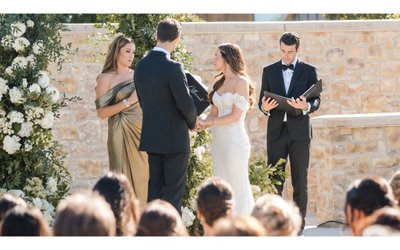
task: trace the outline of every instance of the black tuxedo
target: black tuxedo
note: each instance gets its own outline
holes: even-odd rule
[[[189,135],[187,130],[195,128],[197,115],[196,108],[193,100],[189,93],[186,76],[182,67],[179,63],[167,58],[164,52],[152,50],[149,54],[140,60],[136,66],[134,78],[136,86],[138,98],[143,111],[143,116],[142,131],[139,149],[148,153],[149,157],[149,168],[150,172],[148,201],[160,198],[170,202],[180,212],[181,203],[183,195],[190,148]]]
[[[302,114],[295,116],[287,113],[287,121],[283,122],[285,113],[276,109],[272,109],[268,118],[267,141],[268,164],[275,164],[281,158],[287,159],[288,154],[290,159],[293,190],[293,199],[299,207],[303,217],[303,228],[304,226],[304,218],[306,214],[307,204],[307,173],[309,162],[309,151],[310,141],[312,137],[312,131],[309,114]],[[295,67],[289,87],[288,91],[286,94],[282,69],[282,62],[280,61],[268,66],[263,69],[262,84],[259,102],[259,107],[261,110],[262,99],[264,91],[268,91],[282,96],[298,98],[302,94],[313,84],[317,82],[317,77],[316,68],[308,64],[298,60]],[[310,113],[318,109],[320,104],[320,97],[306,101],[311,104]],[[284,184],[276,186],[280,195]]]

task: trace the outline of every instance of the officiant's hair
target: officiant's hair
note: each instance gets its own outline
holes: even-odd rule
[[[25,201],[22,198],[14,196],[10,194],[4,194],[0,196],[0,225],[5,215],[8,211],[17,206],[21,206],[26,207],[27,205]]]
[[[253,108],[255,100],[254,96],[255,90],[254,84],[246,72],[246,67],[244,58],[243,53],[241,49],[237,44],[227,43],[223,43],[217,46],[224,60],[231,68],[234,73],[244,76],[248,79],[249,83],[249,111]],[[224,83],[225,77],[222,72],[215,77],[223,76],[214,83],[213,88],[208,97],[211,104],[213,104],[212,98],[214,94],[218,89],[222,87],[223,83]]]
[[[123,236],[134,235],[136,232],[136,228],[139,221],[139,217],[140,213],[139,208],[139,202],[135,195],[132,187],[128,179],[125,174],[119,173],[109,172],[104,176],[99,179],[93,188],[93,191],[98,193],[105,198],[105,199],[110,205],[115,217],[116,221],[116,236]]]
[[[162,42],[171,42],[178,38],[181,32],[181,26],[179,22],[177,20],[173,19],[163,19],[165,20],[161,20],[158,24],[157,31],[157,39]]]
[[[233,190],[229,183],[219,178],[215,177],[204,182],[199,188],[197,196],[197,208],[200,213],[204,218],[208,225],[212,226],[217,219],[230,215],[232,213],[234,202],[233,194]]]
[[[129,38],[123,35],[118,35],[113,41],[109,46],[109,47],[105,62],[101,73],[114,72],[117,70],[117,59],[121,49],[123,47],[127,44],[132,43],[134,46],[135,44],[132,39]],[[101,75],[102,74],[100,74],[97,78]]]
[[[148,203],[145,208],[142,214],[139,222],[137,231],[136,236],[188,236],[188,234],[185,225],[184,225],[181,217],[176,209],[168,202],[160,199],[156,199]]]
[[[103,197],[96,193],[92,192],[79,192],[72,195],[61,201],[57,207],[56,217],[53,228],[55,236],[115,236],[116,230],[116,226],[114,215],[109,204],[105,200]]]
[[[392,188],[394,196],[397,201],[399,206],[400,206],[400,171],[397,171],[391,178],[389,181],[390,184]]]
[[[279,45],[281,43],[283,43],[290,46],[292,45],[296,45],[296,51],[299,48],[300,44],[300,40],[299,35],[295,32],[286,32],[284,33],[283,33],[279,41]]]
[[[1,236],[50,236],[49,228],[40,210],[34,207],[16,206],[8,212],[5,217],[2,223],[0,228]]]

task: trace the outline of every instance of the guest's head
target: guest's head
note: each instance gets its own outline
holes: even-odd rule
[[[281,58],[284,63],[284,64],[288,65],[293,63],[296,57],[299,50],[300,43],[300,39],[298,34],[294,32],[286,32],[282,34],[282,35],[279,42],[280,46],[280,52]]]
[[[0,224],[4,218],[5,214],[10,210],[16,206],[21,206],[26,207],[27,205],[25,201],[22,198],[14,196],[10,194],[4,194],[0,196]]]
[[[361,235],[366,236],[389,236],[393,235],[400,236],[400,210],[397,208],[388,207],[384,207],[377,210],[365,220],[364,227],[361,228]]]
[[[108,51],[105,62],[103,68],[102,73],[112,72],[116,72],[120,68],[129,68],[133,62],[135,50],[135,45],[133,41],[129,38],[122,35],[117,36],[110,45]]]
[[[226,78],[225,74],[228,72],[231,72],[240,76],[243,76],[247,78],[249,82],[249,99],[250,107],[252,107],[254,103],[254,96],[255,88],[253,83],[250,79],[246,72],[246,67],[244,58],[243,53],[241,49],[237,44],[227,43],[223,43],[219,45],[215,53],[214,58],[214,66],[216,71],[222,72],[215,77],[221,77],[213,84],[213,90],[210,92],[209,97],[210,102],[212,103],[212,97],[217,90],[221,88]]]
[[[216,221],[213,227],[213,235],[216,236],[265,236],[266,232],[264,228],[260,222],[255,218],[251,216],[242,216],[234,217],[228,216],[230,217],[225,217],[220,219]]]
[[[37,208],[17,205],[13,208],[7,212],[1,225],[0,231],[2,236],[49,236],[50,234],[48,226],[42,214]]]
[[[400,171],[397,171],[392,177],[389,182],[390,182],[390,185],[392,188],[393,193],[396,200],[397,200],[397,203],[400,207]]]
[[[268,194],[262,196],[256,200],[253,210],[251,215],[258,219],[263,225],[267,232],[267,235],[272,236],[297,236],[301,229],[302,219],[301,215],[298,208],[294,203],[286,201],[281,197],[277,195],[272,194]]]
[[[225,217],[232,214],[234,204],[234,200],[232,188],[227,182],[219,178],[213,178],[204,182],[199,188],[197,196],[197,212],[198,216],[204,227],[205,231],[209,228],[213,226],[214,222],[221,217]],[[204,232],[206,234],[209,232]]]
[[[376,176],[368,177],[363,179],[359,179],[353,182],[349,187],[347,191],[345,205],[345,213],[347,222],[351,228],[353,235],[359,235],[359,229],[360,223],[363,219],[371,214],[378,209],[386,206],[393,207],[396,203],[393,196],[391,187],[388,182],[384,179],[380,177]]]
[[[121,173],[116,173],[110,172],[103,177],[94,185],[93,191],[98,192],[110,205],[115,217],[116,221],[116,235],[120,236],[133,235],[136,233],[136,227],[139,220],[140,212],[139,213],[138,201],[134,193],[133,189],[126,176]]]
[[[168,49],[170,53],[171,52],[175,49],[178,44],[180,40],[181,26],[179,22],[177,20],[173,19],[166,19],[162,20],[158,23],[156,35],[157,45],[158,46],[162,44],[164,45],[168,45],[166,49]]]
[[[101,196],[96,193],[76,193],[61,201],[57,207],[57,212],[54,224],[54,236],[114,236],[116,233],[116,225],[114,216],[110,206]]]
[[[187,236],[188,234],[186,229],[179,214],[175,208],[169,203],[165,201],[157,199],[152,201],[147,204],[141,216],[137,230],[136,236]]]

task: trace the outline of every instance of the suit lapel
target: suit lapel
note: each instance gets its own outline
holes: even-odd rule
[[[288,96],[290,96],[292,90],[297,81],[301,75],[302,71],[303,72],[302,68],[303,66],[303,62],[298,59],[298,60],[296,64],[292,78],[290,84],[289,89],[287,95]]]

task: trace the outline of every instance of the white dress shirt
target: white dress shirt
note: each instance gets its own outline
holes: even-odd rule
[[[170,59],[170,52],[163,48],[159,47],[154,47],[153,50],[156,51],[160,51],[165,53],[167,58]]]
[[[288,68],[284,71],[282,68],[282,72],[283,76],[285,91],[287,95],[289,89],[291,80],[294,72],[294,69],[293,70]],[[285,123],[287,120],[287,113],[285,112],[283,120]],[[294,64],[293,65],[295,69],[297,61],[297,57],[296,57],[292,64]],[[282,65],[284,65],[283,61],[282,60]]]

